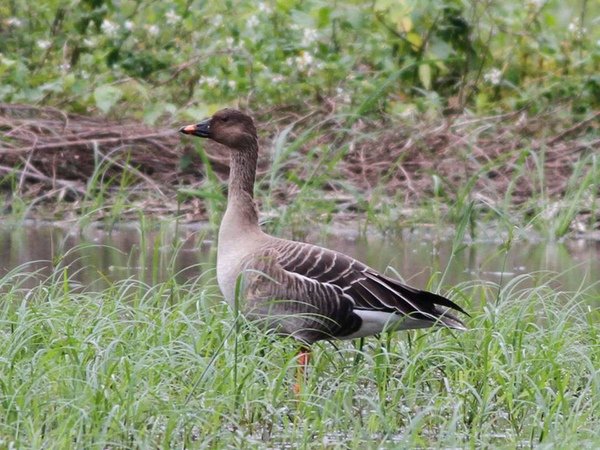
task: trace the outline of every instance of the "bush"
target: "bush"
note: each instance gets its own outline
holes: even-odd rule
[[[546,104],[568,100],[577,114],[598,107],[600,84],[596,69],[600,55],[600,44],[592,34],[592,2],[540,0],[498,2],[381,0],[340,2],[333,5],[318,1],[281,0],[268,2],[132,1],[83,0],[35,2],[15,0],[0,7],[0,62],[0,101],[57,105],[75,112],[99,111],[141,116],[149,123],[156,122],[162,115],[178,113],[196,117],[242,98],[255,106],[316,104],[326,98],[338,111],[365,113],[376,111],[405,114],[420,110],[449,111],[471,108],[479,112],[524,107],[543,108]]]

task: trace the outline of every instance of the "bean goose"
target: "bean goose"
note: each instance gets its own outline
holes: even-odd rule
[[[266,234],[260,229],[253,193],[258,152],[257,134],[252,118],[235,109],[224,109],[197,124],[181,127],[182,133],[211,139],[229,147],[231,155],[230,177],[227,206],[218,234],[217,269],[218,284],[226,300],[233,305],[236,300],[236,284],[242,312],[252,320],[262,321],[268,328],[297,339],[303,344],[299,360],[301,368],[307,364],[309,345],[322,339],[349,339],[373,335],[386,330],[392,331],[430,327],[435,325],[460,330],[466,329],[462,322],[448,310],[453,309],[467,314],[462,308],[443,296],[413,288],[387,276],[344,254],[314,245],[277,238]]]

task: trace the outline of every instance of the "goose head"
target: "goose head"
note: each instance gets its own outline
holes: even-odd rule
[[[255,143],[257,138],[256,129],[251,117],[237,110],[228,108],[219,111],[212,116],[203,120],[198,123],[182,127],[179,131],[182,133],[201,137],[211,139],[228,147],[234,150],[243,150],[256,147]]]

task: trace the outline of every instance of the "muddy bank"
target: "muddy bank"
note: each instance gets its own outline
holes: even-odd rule
[[[384,118],[376,120],[340,118],[319,110],[300,116],[284,108],[275,111],[255,112],[260,131],[262,148],[259,164],[260,189],[270,188],[275,205],[288,203],[306,179],[314,180],[326,198],[336,200],[340,213],[361,212],[361,206],[351,194],[355,189],[367,194],[377,188],[411,208],[434,197],[442,203],[451,202],[468,191],[469,197],[490,205],[509,202],[520,206],[542,195],[547,199],[560,200],[572,188],[575,166],[600,149],[598,113],[569,124],[555,112],[530,117],[523,111],[486,117],[454,116],[427,122]],[[148,214],[167,217],[179,211],[189,221],[206,219],[205,201],[191,194],[206,183],[206,163],[218,180],[226,181],[228,174],[228,152],[218,144],[184,138],[176,132],[180,122],[154,128],[131,120],[120,121],[69,114],[55,109],[21,105],[0,104],[0,187],[4,199],[3,212],[8,215],[15,210],[15,198],[29,203],[28,215],[63,218],[79,214],[101,195],[102,205],[93,216],[100,220],[118,196],[126,198],[122,213],[124,218],[135,218],[141,208]],[[269,170],[275,159],[279,174],[294,174],[277,178],[276,186],[270,186]],[[581,163],[576,176],[582,179],[591,168]],[[584,216],[593,212],[579,211]]]

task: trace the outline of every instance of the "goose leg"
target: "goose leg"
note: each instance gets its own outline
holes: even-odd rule
[[[296,377],[296,382],[293,387],[294,393],[298,395],[301,392],[302,388],[306,381],[307,375],[307,368],[309,363],[310,357],[310,349],[306,347],[302,347],[299,351],[298,356],[298,367]]]

